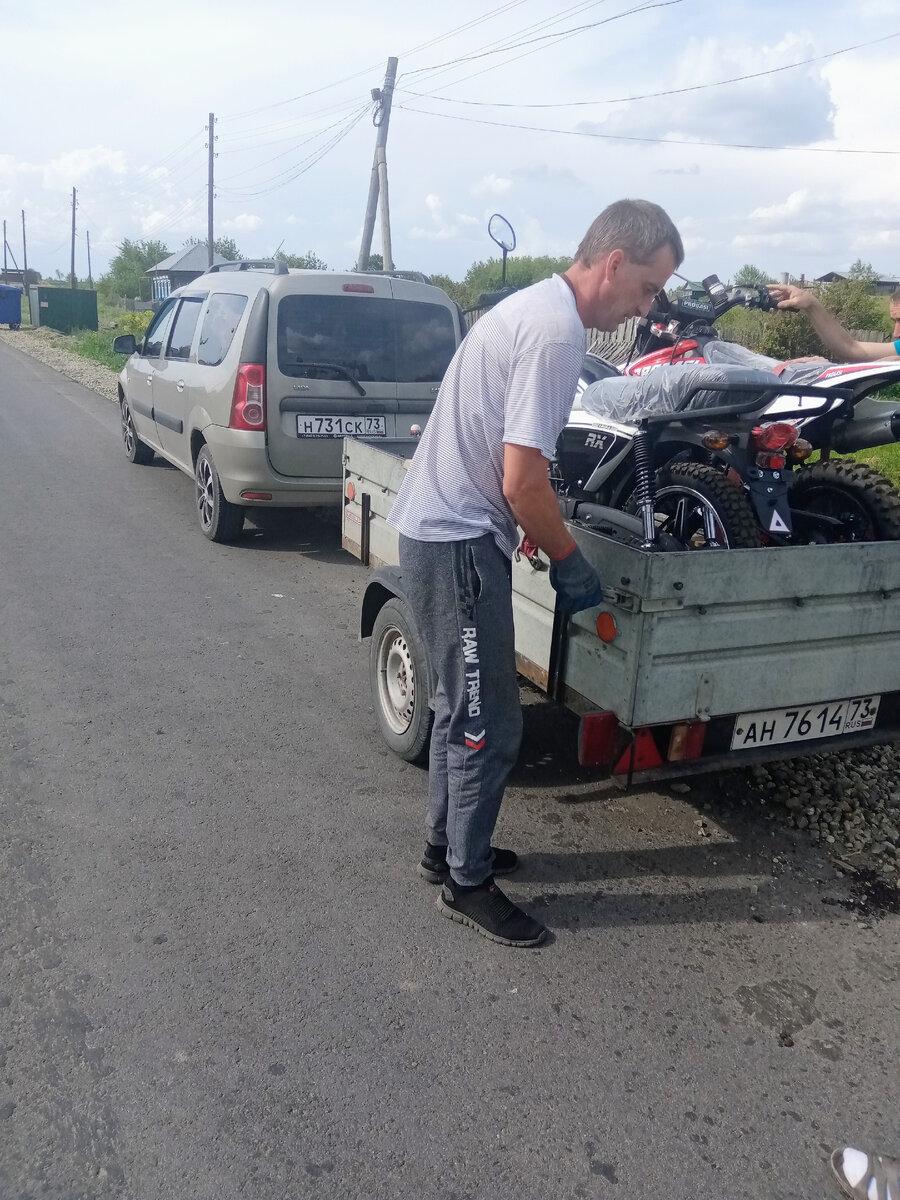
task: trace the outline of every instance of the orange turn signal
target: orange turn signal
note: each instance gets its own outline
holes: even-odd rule
[[[724,432],[715,430],[711,430],[702,436],[701,440],[704,447],[709,450],[723,450],[727,448],[730,442],[730,438],[728,434]]]
[[[612,642],[619,632],[613,615],[608,612],[604,611],[599,613],[596,622],[596,628],[598,636],[603,643],[608,643]]]

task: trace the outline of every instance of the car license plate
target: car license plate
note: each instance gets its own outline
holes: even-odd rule
[[[298,438],[329,438],[386,436],[386,420],[384,416],[344,416],[297,414]]]
[[[870,695],[812,705],[739,714],[735,722],[731,750],[749,749],[794,742],[840,736],[873,728],[878,712],[880,695]]]

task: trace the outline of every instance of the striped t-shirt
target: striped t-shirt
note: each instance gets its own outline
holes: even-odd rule
[[[570,413],[585,351],[585,330],[578,315],[574,295],[563,277],[555,275],[505,299],[481,318],[467,334],[447,369],[431,416],[389,516],[389,522],[405,536],[422,541],[445,542],[493,534],[500,549],[511,557],[517,545],[516,521],[502,491],[504,442],[538,449],[549,461]]]

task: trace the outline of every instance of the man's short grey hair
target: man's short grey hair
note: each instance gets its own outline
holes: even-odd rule
[[[673,222],[661,207],[651,202],[638,199],[623,199],[610,204],[592,223],[577,250],[575,260],[588,268],[601,257],[617,249],[623,250],[631,261],[642,264],[649,262],[661,248],[668,246],[674,255],[676,268],[681,264],[684,254],[682,240]]]

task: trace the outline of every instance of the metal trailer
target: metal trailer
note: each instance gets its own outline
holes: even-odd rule
[[[885,542],[672,553],[650,552],[572,524],[572,534],[606,584],[604,605],[566,620],[557,609],[545,562],[537,568],[523,557],[513,564],[513,598],[518,669],[533,685],[581,715],[578,752],[581,764],[601,767],[621,782],[655,779],[891,741],[900,736],[900,542]],[[376,569],[362,599],[360,634],[371,639],[370,672],[377,717],[384,739],[404,758],[420,761],[425,752],[434,680],[398,568],[397,535],[386,519],[416,443],[410,440],[376,444],[348,438],[344,446],[343,547]]]

